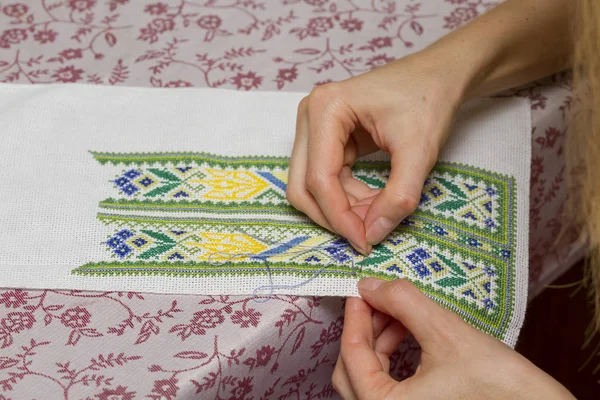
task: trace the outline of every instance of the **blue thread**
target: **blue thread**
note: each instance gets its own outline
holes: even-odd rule
[[[148,177],[146,177],[140,181],[139,182],[142,186],[147,187],[154,183],[154,182],[155,181]]]
[[[115,249],[121,245],[122,241],[122,240],[117,237],[112,237],[104,243],[110,248]]]
[[[262,177],[285,192],[286,190],[287,185],[283,182],[270,173],[266,172],[258,171],[256,173],[260,176]]]
[[[130,180],[125,177],[121,177],[113,181],[115,184],[116,185],[120,188],[124,187],[124,186],[130,182]]]
[[[257,254],[246,253],[236,254],[221,252],[215,252],[208,255],[208,262],[214,266],[220,266],[239,258],[248,258],[264,262],[268,277],[269,283],[255,288],[253,292],[253,300],[258,303],[264,303],[271,299],[276,290],[299,288],[311,282],[319,276],[330,265],[333,260],[331,260],[324,265],[311,276],[305,280],[297,284],[290,285],[274,284],[272,271],[269,264],[268,259],[278,257],[277,253],[274,255],[268,252]],[[356,276],[354,253],[349,245],[346,241],[337,241],[330,245],[320,246],[307,246],[295,245],[295,240],[287,243],[277,243],[262,239],[264,241],[272,245],[277,245],[281,247],[286,247],[290,249],[294,247],[303,249],[285,253],[286,255],[295,254],[302,254],[316,250],[324,250],[330,253],[335,260],[335,255],[350,247],[351,251],[348,257],[351,263],[351,274]],[[259,298],[258,293],[266,289],[270,290],[265,298]],[[225,257],[225,260],[219,261],[214,260],[214,257]]]
[[[128,239],[134,236],[133,232],[127,229],[123,229],[115,234],[115,237],[118,237],[124,240]]]
[[[143,238],[138,238],[131,242],[136,246],[139,247],[141,247],[149,242]]]
[[[487,187],[485,190],[489,197],[493,197],[497,194],[496,193],[495,189],[491,187]]]
[[[400,273],[404,272],[396,265],[398,264],[394,264],[386,268],[386,270],[392,272]]]
[[[184,191],[181,191],[177,192],[174,196],[175,198],[186,197],[190,197],[189,194]]]
[[[437,226],[434,227],[434,232],[439,235],[442,236],[448,235],[448,232],[441,227]]]
[[[130,196],[134,194],[138,191],[139,191],[138,187],[132,184],[127,184],[123,186],[120,189],[123,193]]]
[[[168,257],[168,260],[184,260],[184,256],[183,256],[178,252],[176,252],[172,254]]]
[[[436,186],[434,186],[428,191],[436,198],[442,195],[444,193]]]
[[[435,261],[429,264],[429,265],[435,272],[439,272],[443,270],[443,268],[441,264],[437,261]]]
[[[121,258],[124,258],[133,251],[132,250],[128,245],[123,244],[114,249],[113,253]]]
[[[256,254],[256,256],[263,258],[273,257],[283,253],[290,249],[299,245],[303,242],[310,238],[307,236],[300,236],[302,237],[297,237],[285,243],[272,248],[266,251]],[[272,245],[275,243],[268,243]]]
[[[133,179],[141,175],[142,174],[138,171],[134,169],[132,169],[130,170],[125,172],[124,175],[124,176],[128,178]]]

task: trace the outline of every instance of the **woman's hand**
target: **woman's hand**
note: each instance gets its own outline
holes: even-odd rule
[[[291,160],[287,197],[291,204],[322,226],[347,238],[358,251],[367,254],[372,246],[380,242],[408,215],[414,211],[418,204],[424,181],[437,159],[438,153],[449,132],[455,112],[462,100],[462,86],[457,79],[459,75],[428,53],[419,53],[396,61],[376,70],[342,82],[326,84],[313,90],[300,104],[298,111],[295,142]],[[374,152],[380,148],[391,155],[391,175],[384,190],[374,190],[352,177],[350,167],[358,157]]]
[[[493,93],[543,77],[568,66],[572,47],[568,17],[575,2],[567,0],[507,0],[497,7],[444,37],[424,50],[357,77],[342,82],[329,84],[316,88],[299,105],[295,142],[292,156],[287,194],[290,203],[321,225],[347,238],[355,248],[365,254],[369,252],[372,245],[377,244],[417,206],[424,180],[435,162],[439,151],[449,131],[456,109],[465,99]],[[391,155],[391,175],[385,189],[377,191],[352,178],[350,167],[356,158],[382,148]]]
[[[575,399],[566,389],[523,357],[496,339],[477,330],[466,323],[454,313],[443,308],[427,297],[407,281],[399,280],[388,282],[371,278],[359,282],[359,291],[364,300],[352,297],[347,300],[340,355],[332,379],[334,388],[345,400],[438,399],[450,400],[475,399],[541,399],[550,400]],[[389,357],[410,331],[422,348],[420,364],[414,376],[399,383],[389,376]]]

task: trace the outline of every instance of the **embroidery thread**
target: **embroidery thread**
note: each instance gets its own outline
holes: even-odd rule
[[[433,170],[425,183],[418,210],[408,218],[366,258],[358,254],[343,240],[316,225],[288,204],[285,197],[288,163],[286,158],[252,157],[222,157],[200,153],[117,154],[113,153],[91,153],[99,163],[115,171],[109,183],[113,196],[99,203],[98,220],[113,232],[100,241],[107,257],[79,267],[72,273],[90,276],[131,275],[156,275],[205,277],[263,275],[271,282],[261,289],[274,290],[273,277],[291,275],[312,279],[318,276],[342,278],[372,276],[388,279],[407,278],[432,297],[460,314],[479,328],[501,338],[508,322],[514,290],[516,207],[514,178],[458,164],[440,163]],[[352,171],[356,178],[375,188],[383,188],[389,175],[389,164],[381,162],[358,162]]]

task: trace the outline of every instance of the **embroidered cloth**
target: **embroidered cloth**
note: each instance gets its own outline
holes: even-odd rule
[[[344,240],[325,231],[290,206],[285,199],[288,159],[293,141],[296,106],[303,95],[295,93],[241,93],[226,91],[107,88],[75,85],[38,87],[0,85],[0,123],[5,141],[0,151],[0,167],[6,176],[0,195],[0,238],[3,243],[0,259],[0,280],[6,286],[19,287],[213,294],[255,294],[262,299],[273,293],[331,296],[356,296],[356,281],[362,277],[407,278],[444,306],[455,311],[473,325],[514,346],[526,303],[530,116],[527,102],[520,99],[485,100],[469,104],[461,111],[454,135],[425,183],[419,209],[366,258],[353,251]],[[355,164],[354,176],[373,187],[383,187],[390,170],[384,154],[376,154]]]

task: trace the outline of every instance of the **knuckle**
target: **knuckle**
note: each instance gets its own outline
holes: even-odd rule
[[[331,384],[333,389],[336,393],[340,394],[340,389],[339,384],[335,377],[335,371],[334,373],[334,377],[332,379]]]
[[[308,106],[309,97],[305,96],[299,103],[297,113],[298,111],[298,115],[302,115],[307,112]]]
[[[308,172],[306,178],[306,186],[309,192],[314,193],[322,191],[327,185],[326,181],[322,175],[314,172]]]
[[[389,296],[394,299],[402,301],[408,296],[410,296],[410,291],[414,289],[408,281],[402,279],[398,279],[389,283]]]
[[[462,347],[464,343],[464,334],[460,328],[465,323],[459,316],[452,312],[449,311],[444,313],[444,318],[438,318],[436,322],[432,327],[436,336],[437,337],[446,344],[445,349],[447,350],[449,358],[454,360],[460,358],[462,353]]]
[[[346,365],[352,365],[352,357],[353,351],[361,346],[361,344],[349,339],[346,336],[342,335],[342,339],[340,347],[340,354],[339,352],[340,360]]]
[[[289,203],[295,207],[298,208],[302,202],[302,200],[303,196],[301,191],[296,188],[292,186],[288,186],[286,190],[286,198]]]
[[[393,203],[402,210],[404,210],[410,213],[414,212],[417,208],[419,204],[419,198],[415,196],[411,195],[407,195],[406,193],[393,193]]]
[[[342,373],[339,367],[338,368],[337,364],[333,372],[331,382],[333,389],[339,394],[341,389],[341,385],[342,379],[341,375]]]
[[[308,97],[309,106],[315,105],[316,106],[321,106],[324,102],[328,102],[332,100],[341,96],[341,89],[338,83],[332,82],[317,87],[312,90]]]

